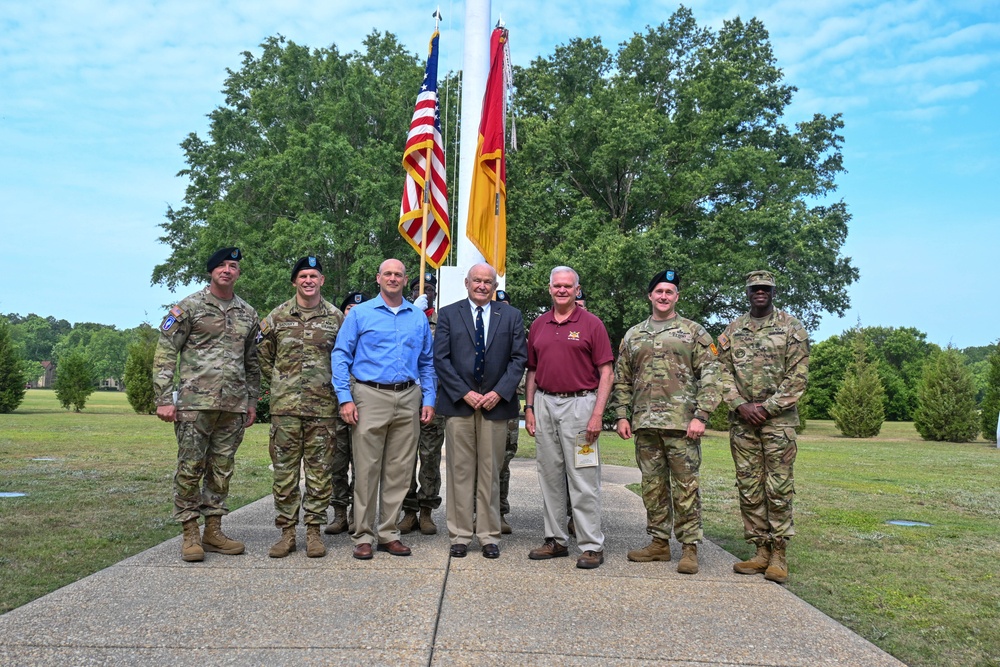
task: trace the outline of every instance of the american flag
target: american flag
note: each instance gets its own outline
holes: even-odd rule
[[[447,210],[447,192],[444,148],[441,131],[440,112],[437,90],[437,74],[439,33],[435,31],[431,38],[429,54],[424,77],[416,103],[402,161],[406,174],[400,214],[399,231],[420,254],[422,243],[422,205],[426,183],[430,181],[427,227],[426,258],[428,263],[436,269],[443,263],[450,249],[450,228]],[[427,161],[427,151],[430,147],[432,157],[428,176]]]

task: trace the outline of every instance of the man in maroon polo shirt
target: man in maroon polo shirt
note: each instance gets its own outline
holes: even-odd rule
[[[536,438],[536,461],[543,501],[545,543],[529,553],[529,559],[538,560],[568,556],[565,514],[567,485],[572,507],[578,545],[583,554],[577,559],[577,568],[596,569],[604,562],[603,546],[604,536],[601,529],[600,466],[576,467],[576,443],[578,434],[585,433],[588,444],[596,441],[602,429],[604,409],[610,394],[613,380],[613,353],[607,332],[600,318],[575,305],[579,276],[571,267],[557,266],[550,274],[549,290],[554,307],[535,320],[529,331],[526,388],[525,422],[527,431]]]

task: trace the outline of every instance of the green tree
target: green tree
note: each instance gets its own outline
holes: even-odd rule
[[[153,363],[158,335],[157,331],[147,324],[145,324],[136,329],[133,342],[129,343],[127,359],[125,366],[124,377],[127,398],[134,411],[139,414],[153,414],[156,410],[155,396],[153,385]]]
[[[118,330],[115,326],[95,323],[76,323],[70,331],[62,337],[53,348],[52,353],[58,364],[69,353],[78,352],[86,357],[93,373],[99,382],[110,378],[122,383],[125,370],[128,344],[133,336],[132,332]]]
[[[26,380],[22,368],[22,360],[16,349],[11,336],[11,327],[5,319],[0,316],[0,413],[10,413],[17,409],[24,397]]]
[[[73,351],[64,356],[57,365],[57,374],[54,386],[57,398],[65,409],[72,407],[76,412],[80,412],[84,407],[89,395],[94,391],[96,378],[88,360],[84,354],[78,351]]]
[[[864,328],[869,358],[876,362],[885,392],[885,418],[890,421],[912,421],[917,404],[917,392],[925,360],[940,348],[926,341],[926,334],[912,327],[876,327]],[[852,346],[857,330],[853,328],[813,346],[810,361],[810,379],[806,394],[810,418],[825,419],[832,418],[831,408],[853,355]]]
[[[23,355],[26,360],[40,362],[54,360],[53,349],[62,337],[71,331],[72,327],[67,320],[58,320],[51,316],[44,318],[33,313],[23,317],[13,313],[5,316],[10,322],[12,326],[12,336],[17,343],[22,346]]]
[[[210,112],[208,139],[191,133],[182,143],[187,167],[180,174],[189,180],[183,206],[168,209],[161,240],[172,248],[169,258],[153,270],[153,281],[173,288],[205,280],[204,262],[219,246],[241,245],[246,253],[237,292],[264,313],[289,297],[289,273],[294,259],[310,253],[320,257],[327,277],[325,292],[335,301],[349,289],[371,288],[381,260],[394,255],[410,266],[420,260],[396,230],[404,177],[401,159],[426,57],[409,54],[392,34],[374,33],[365,38],[363,51],[344,55],[334,45],[312,50],[281,37],[267,38],[258,57],[246,51],[240,70],[230,71],[224,85],[225,104]]]
[[[837,427],[844,436],[855,438],[868,438],[878,435],[885,416],[883,402],[886,394],[876,364],[869,358],[866,338],[864,330],[859,328],[855,334],[853,345],[854,349],[854,358],[847,371],[836,397],[836,403],[831,411]]]
[[[992,442],[997,442],[997,424],[1000,417],[1000,342],[994,347],[985,361],[988,365],[988,370],[985,393],[981,405],[981,428],[984,438]]]
[[[831,201],[842,166],[841,117],[818,114],[790,129],[781,120],[796,89],[784,83],[762,23],[732,19],[716,31],[698,26],[690,10],[681,7],[665,23],[633,37],[613,54],[597,38],[576,39],[515,73],[519,151],[511,154],[507,188],[511,206],[508,219],[508,265],[512,299],[530,315],[548,306],[548,271],[557,264],[569,264],[579,271],[588,294],[588,307],[603,318],[615,340],[645,315],[644,296],[647,278],[665,266],[678,269],[682,281],[679,311],[716,331],[747,307],[742,276],[764,266],[777,272],[780,305],[795,313],[808,327],[815,327],[822,312],[843,313],[849,302],[847,287],[858,278],[857,271],[841,253],[850,217],[843,202]],[[819,197],[829,203],[811,205]]]
[[[923,377],[918,390],[918,406],[915,416],[915,427],[925,440],[964,442],[975,440],[979,432],[979,416],[975,400],[975,387],[971,373],[957,350],[950,347],[931,356],[924,366]]]

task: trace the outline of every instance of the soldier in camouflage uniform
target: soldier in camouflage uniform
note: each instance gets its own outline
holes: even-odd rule
[[[653,538],[648,546],[627,552],[628,559],[636,562],[667,561],[671,559],[669,540],[671,529],[682,546],[682,555],[677,571],[686,574],[698,573],[697,545],[703,538],[699,481],[701,457],[700,439],[708,419],[720,402],[718,364],[712,338],[702,326],[677,314],[675,308],[679,295],[679,278],[674,270],[664,270],[653,277],[648,286],[648,297],[652,305],[652,314],[647,320],[629,329],[621,342],[611,403],[616,415],[618,434],[625,440],[635,436],[636,460],[642,474],[641,491],[647,515],[647,533]]]
[[[747,275],[746,290],[751,310],[730,323],[719,339],[723,400],[729,405],[731,451],[734,460],[745,538],[756,546],[756,556],[734,565],[734,571],[743,574],[764,573],[767,579],[784,584],[788,577],[786,554],[787,540],[794,534],[792,504],[794,493],[793,466],[797,451],[795,427],[799,425],[797,403],[806,389],[809,351],[808,334],[797,319],[773,307],[775,284],[773,275],[767,271],[754,271]]]
[[[271,411],[270,450],[274,478],[272,490],[277,514],[275,525],[282,530],[281,539],[268,551],[271,558],[281,558],[296,550],[296,528],[301,507],[307,529],[306,542],[307,557],[322,557],[327,553],[320,534],[320,527],[326,523],[326,512],[332,493],[332,467],[338,403],[333,391],[330,355],[344,317],[343,312],[323,299],[320,290],[325,281],[320,261],[312,256],[299,259],[291,273],[296,295],[274,309],[260,324],[259,358],[263,372],[271,378]],[[300,493],[300,468],[305,472],[305,496]]]
[[[403,502],[403,516],[398,525],[401,534],[408,534],[419,526],[421,533],[427,535],[436,534],[437,528],[433,521],[432,512],[441,506],[441,455],[445,434],[445,418],[437,413],[429,424],[421,424],[418,445],[418,454],[411,480],[409,490]],[[434,306],[436,294],[436,278],[431,272],[424,275],[425,292],[423,296],[419,295],[419,277],[410,282],[411,301],[425,312],[433,336],[437,323],[437,314]]]
[[[254,422],[260,387],[260,376],[255,339],[258,331],[256,311],[232,292],[240,273],[241,251],[231,246],[218,251],[206,262],[211,284],[174,305],[162,322],[153,364],[155,397],[158,419],[173,423],[178,444],[177,470],[174,479],[174,518],[183,525],[182,559],[186,561],[202,561],[206,550],[230,555],[244,553],[243,543],[230,539],[221,531],[221,517],[229,512],[225,503],[234,466],[235,454],[243,438],[245,428]],[[198,534],[198,516],[205,516],[204,536]]]
[[[332,467],[332,492],[330,504],[334,509],[335,515],[333,521],[323,530],[327,534],[341,534],[350,528],[349,510],[353,495],[353,482],[349,476],[349,471],[353,475],[351,439],[351,428],[337,412],[336,421],[336,436]],[[366,300],[365,296],[361,291],[349,292],[342,302],[340,308],[345,317],[350,309]]]

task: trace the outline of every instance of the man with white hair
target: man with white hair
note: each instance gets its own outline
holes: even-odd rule
[[[551,271],[549,287],[553,307],[534,321],[529,331],[526,388],[525,422],[527,431],[536,438],[537,467],[543,499],[545,543],[528,554],[531,560],[540,560],[568,556],[568,536],[565,513],[567,489],[571,501],[578,545],[583,554],[577,560],[577,568],[594,569],[604,562],[603,546],[604,536],[601,527],[600,464],[577,468],[576,459],[578,435],[590,445],[598,439],[603,427],[603,413],[611,391],[613,376],[613,353],[607,331],[599,318],[575,304],[580,276],[569,266],[557,266]]]

